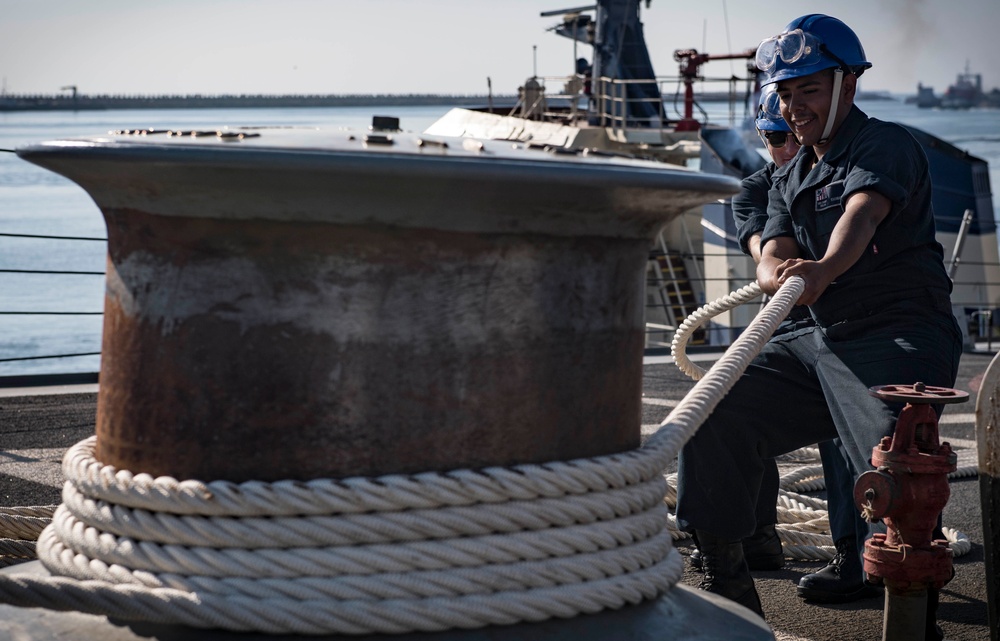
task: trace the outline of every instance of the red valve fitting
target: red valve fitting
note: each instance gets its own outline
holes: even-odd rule
[[[933,529],[951,494],[947,476],[957,468],[957,457],[948,443],[939,443],[938,420],[932,405],[965,402],[969,393],[948,388],[934,387],[917,383],[913,385],[891,385],[870,387],[871,395],[886,401],[907,403],[899,415],[893,436],[884,438],[873,450],[872,461],[877,470],[866,472],[859,477],[854,490],[855,503],[869,522],[885,520],[887,534],[875,534],[865,545],[864,568],[871,582],[884,584],[898,594],[942,588],[952,577],[952,552],[945,540],[932,540]]]

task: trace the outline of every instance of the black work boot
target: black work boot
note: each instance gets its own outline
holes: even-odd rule
[[[746,562],[744,558],[742,541],[731,542],[699,530],[695,537],[701,551],[704,578],[698,587],[702,590],[720,595],[748,608],[763,618],[763,610]]]
[[[821,571],[802,577],[798,583],[797,592],[798,596],[807,600],[822,603],[845,603],[881,595],[881,589],[866,582],[855,537],[845,537],[836,541],[837,554]]]
[[[760,526],[752,535],[742,540],[744,556],[750,571],[762,571],[781,570],[784,565],[784,557],[782,544],[773,524],[765,526]],[[702,570],[702,557],[700,549],[696,547],[689,558],[690,565],[698,570]]]

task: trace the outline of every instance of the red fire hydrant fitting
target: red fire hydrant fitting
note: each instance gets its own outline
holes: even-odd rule
[[[947,541],[932,539],[933,531],[950,495],[947,475],[957,468],[957,457],[947,442],[939,443],[938,420],[932,405],[965,402],[969,397],[967,392],[917,383],[913,385],[888,385],[869,388],[871,395],[886,401],[907,403],[899,415],[893,436],[884,438],[873,450],[872,461],[877,470],[866,472],[859,477],[854,490],[855,503],[869,523],[884,520],[888,533],[877,533],[865,544],[864,569],[872,583],[885,583],[887,594],[884,639],[892,638],[889,629],[894,622],[890,614],[892,597],[926,596],[927,590],[941,588],[952,578],[952,553]],[[919,607],[907,616],[911,622],[896,622],[897,628],[909,626],[923,638],[923,608]],[[916,638],[902,635],[898,638]]]

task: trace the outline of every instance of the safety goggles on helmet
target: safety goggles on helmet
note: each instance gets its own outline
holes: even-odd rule
[[[780,106],[780,100],[775,89],[775,85],[772,84],[762,87],[758,110],[755,119],[755,126],[758,131],[782,131],[789,132],[791,129],[781,115]]]
[[[791,132],[783,131],[758,131],[759,134],[764,142],[771,147],[776,149],[784,147],[789,138],[797,145],[800,144],[797,138]]]
[[[756,117],[759,122],[763,120],[775,123],[780,127],[761,127],[768,129],[785,129],[784,122],[780,108],[780,99],[776,91],[776,85],[772,84],[764,87],[761,92],[761,98]]]
[[[814,64],[822,59],[824,53],[821,49],[821,42],[813,35],[805,32],[800,28],[771,37],[762,41],[757,49],[755,61],[757,68],[766,73],[772,73],[779,59],[788,65],[804,66]]]

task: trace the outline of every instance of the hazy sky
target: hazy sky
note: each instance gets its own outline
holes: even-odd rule
[[[0,0],[0,76],[8,93],[57,93],[63,85],[77,85],[82,93],[166,94],[273,93],[432,93],[485,94],[488,75],[496,93],[511,94],[532,73],[534,44],[539,76],[571,73],[573,42],[544,31],[560,19],[539,17],[541,11],[585,5],[578,0]],[[857,32],[874,67],[863,78],[862,88],[914,94],[918,80],[942,93],[969,60],[973,72],[982,73],[986,90],[1000,85],[1000,0],[838,0],[834,3],[799,0],[655,0],[641,12],[654,66],[659,76],[677,75],[674,49],[694,48],[714,54],[749,49],[800,14],[818,12],[838,16]],[[702,69],[707,76],[724,77],[741,70],[741,62],[715,62]],[[579,51],[590,58],[587,46]]]

